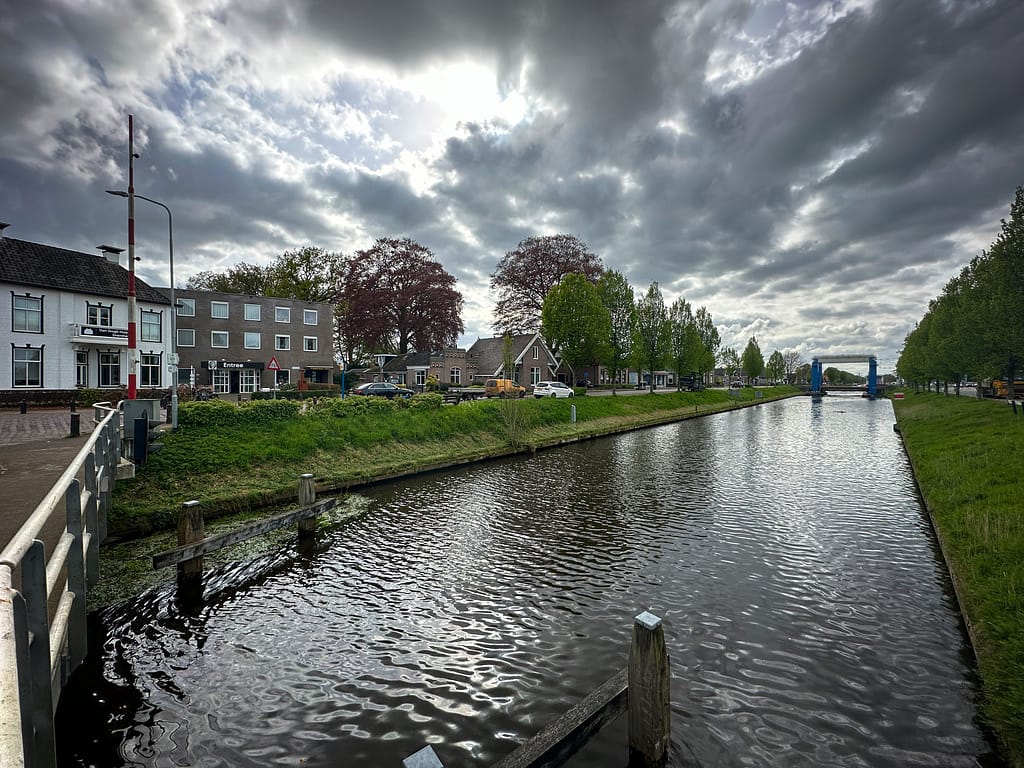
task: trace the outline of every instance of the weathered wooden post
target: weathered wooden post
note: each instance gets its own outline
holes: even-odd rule
[[[184,546],[202,541],[205,536],[205,524],[200,502],[196,500],[184,502],[176,520],[178,546]],[[178,579],[188,581],[201,579],[203,567],[203,557],[201,555],[178,564]]]
[[[301,508],[312,506],[315,502],[316,496],[314,480],[314,474],[306,473],[300,476],[298,491],[298,501]],[[299,519],[297,524],[299,538],[305,538],[312,537],[315,533],[317,522],[316,515],[310,517]]]
[[[635,618],[628,667],[628,734],[630,765],[648,767],[664,765],[667,758],[670,734],[669,662],[661,618],[645,611]]]

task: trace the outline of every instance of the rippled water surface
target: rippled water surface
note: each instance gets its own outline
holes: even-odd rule
[[[832,396],[819,403],[793,399],[376,488],[346,499],[311,551],[292,549],[211,573],[201,607],[187,608],[171,585],[92,616],[91,656],[62,697],[58,726],[61,766],[401,766],[402,759],[429,743],[446,766],[488,766],[625,665],[633,616],[646,609],[663,618],[672,664],[672,765],[823,766],[998,766],[990,741],[976,723],[974,669],[948,580],[897,438],[890,403]],[[622,768],[627,762],[624,717],[597,737],[570,765]]]

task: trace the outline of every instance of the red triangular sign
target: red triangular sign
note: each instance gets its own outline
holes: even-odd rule
[[[272,356],[267,366],[268,370],[278,371],[282,369],[281,368],[276,358],[276,356]]]

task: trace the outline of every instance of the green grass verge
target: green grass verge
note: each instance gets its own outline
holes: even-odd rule
[[[422,400],[409,407],[392,407],[385,401],[352,403],[353,408],[338,408],[336,402],[321,410],[272,418],[265,413],[238,425],[231,422],[228,404],[195,403],[178,432],[163,437],[164,448],[138,470],[136,478],[117,483],[109,524],[112,535],[128,539],[173,526],[174,513],[185,500],[200,500],[210,518],[294,499],[298,475],[312,472],[319,489],[340,489],[379,479],[506,454],[512,451],[501,409],[509,407],[508,401],[478,400],[443,407],[435,395],[437,406]],[[523,430],[515,442],[526,452],[548,445],[655,424],[755,402],[755,391],[747,388],[732,398],[725,390],[708,390],[699,393],[660,391],[656,394],[514,401],[522,413]],[[791,387],[761,389],[766,400],[796,393]],[[570,406],[576,406],[576,424],[569,423]],[[203,418],[216,423],[201,426]]]
[[[1015,416],[1006,402],[908,392],[904,400],[893,400],[901,433],[920,489],[937,529],[975,646],[983,683],[982,714],[1001,738],[1014,765],[1024,765],[1024,555],[1024,463],[1020,454],[1024,439],[1024,416]]]

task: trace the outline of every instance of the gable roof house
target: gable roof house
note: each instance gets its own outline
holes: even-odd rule
[[[559,362],[538,333],[516,335],[511,337],[511,347],[512,371],[504,371],[504,336],[477,340],[466,353],[467,365],[472,381],[481,383],[488,378],[508,378],[523,386],[533,385],[542,380],[554,379]]]
[[[128,270],[118,264],[117,249],[107,250],[103,256],[5,237],[0,224],[0,339],[0,390],[72,390],[78,387],[123,388],[128,381]],[[172,348],[170,337],[170,299],[141,280],[136,278],[138,387],[161,388],[169,385],[168,367]]]

